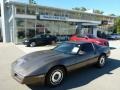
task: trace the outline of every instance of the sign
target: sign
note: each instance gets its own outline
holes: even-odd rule
[[[65,21],[69,18],[64,16],[59,16],[47,15],[40,15],[37,19],[52,20],[58,20]]]

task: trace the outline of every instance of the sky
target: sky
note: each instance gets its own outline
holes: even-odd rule
[[[120,16],[120,0],[34,0],[40,5],[49,6],[54,7],[66,9],[71,9],[75,7],[84,7],[90,9],[97,9],[103,11],[105,15],[113,14],[118,15]],[[29,0],[14,0],[16,1],[28,3]]]

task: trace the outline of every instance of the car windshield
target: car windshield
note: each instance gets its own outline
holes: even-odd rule
[[[42,35],[38,35],[34,36],[34,38],[40,38],[41,36]]]
[[[77,38],[78,37],[84,38],[86,36],[79,34],[77,34]]]
[[[63,43],[61,44],[55,48],[53,49],[56,51],[62,52],[64,53],[68,53],[71,54],[69,53],[73,54],[77,54],[77,53],[79,50],[80,45],[78,45],[74,43]]]
[[[47,36],[43,34],[38,34],[40,35],[37,35],[33,38],[45,38]]]
[[[98,38],[94,36],[95,35],[90,34],[85,36],[89,37],[87,38]]]
[[[86,38],[84,37],[93,38],[98,38],[93,35],[91,34],[84,35],[78,34],[77,37]]]

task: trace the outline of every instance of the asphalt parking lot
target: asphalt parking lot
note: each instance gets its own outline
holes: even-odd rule
[[[23,45],[15,45],[11,43],[6,44],[0,43],[0,70],[1,68],[0,77],[0,90],[51,90],[72,90],[120,90],[120,84],[119,86],[120,80],[120,42],[119,40],[117,41],[110,41],[111,53],[111,54],[105,67],[101,69],[96,68],[93,66],[89,67],[79,70],[78,70],[66,77],[65,81],[59,87],[51,88],[46,87],[42,86],[28,86],[20,84],[13,79],[12,78],[10,73],[11,71],[11,63],[18,58],[28,53],[36,51],[50,49],[54,48],[54,46],[44,46],[32,48],[30,47],[26,47]]]

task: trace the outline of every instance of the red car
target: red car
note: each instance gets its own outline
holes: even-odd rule
[[[90,34],[84,36],[80,35],[72,35],[74,36],[70,37],[70,41],[83,41],[92,42],[98,45],[110,46],[109,45],[108,40],[96,37],[94,35]]]

